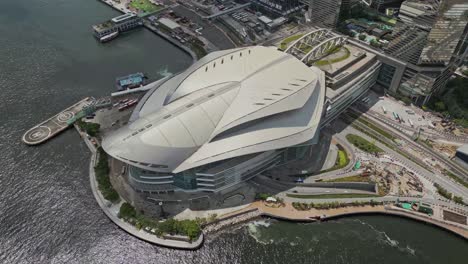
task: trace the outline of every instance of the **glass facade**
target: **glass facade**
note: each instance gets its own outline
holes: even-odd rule
[[[182,189],[189,190],[193,190],[197,188],[197,184],[195,172],[192,170],[188,170],[174,175],[174,185]]]
[[[389,89],[391,85],[396,69],[395,67],[387,64],[382,64],[377,80],[377,82],[386,88]]]

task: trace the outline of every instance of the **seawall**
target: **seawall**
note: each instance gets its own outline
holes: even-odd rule
[[[91,156],[89,168],[90,184],[93,194],[97,202],[105,214],[112,222],[129,234],[140,239],[150,243],[165,247],[177,249],[192,250],[200,248],[204,241],[204,236],[202,233],[198,238],[198,239],[192,242],[185,241],[178,239],[164,239],[148,233],[142,230],[139,230],[132,225],[120,219],[117,215],[122,201],[118,204],[112,204],[106,200],[104,198],[98,190],[97,186],[97,182],[94,171],[97,154],[96,148],[93,145],[79,129],[76,124],[74,125],[80,135],[89,149],[92,155]]]
[[[464,239],[468,239],[468,229],[458,225],[440,221],[421,214],[406,212],[405,210],[386,205],[386,206],[347,207],[343,208],[324,210],[298,211],[290,208],[277,208],[267,207],[261,202],[254,202],[248,207],[237,212],[223,216],[211,224],[220,226],[221,228],[208,229],[209,232],[218,231],[218,230],[256,219],[260,217],[265,217],[279,220],[299,223],[303,223],[321,221],[327,221],[345,217],[350,217],[360,215],[383,215],[406,218],[412,220],[429,224],[433,226],[450,232]]]
[[[198,59],[196,55],[191,49],[175,40],[171,37],[166,34],[165,34],[156,28],[151,25],[148,21],[143,20],[144,22],[144,27],[151,31],[152,32],[163,38],[172,44],[188,54],[192,57],[192,63],[196,62]],[[107,1],[103,0],[97,0],[100,2],[124,14],[126,13],[125,11],[121,9]]]

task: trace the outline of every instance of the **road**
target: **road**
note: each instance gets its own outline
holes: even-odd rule
[[[444,188],[456,195],[464,198],[464,200],[468,200],[468,189],[464,187],[450,179],[446,177],[429,171],[390,148],[384,144],[380,142],[375,140],[367,135],[351,127],[347,127],[342,133],[337,134],[337,137],[344,139],[347,134],[355,134],[360,136],[371,142],[375,141],[375,145],[382,149],[403,164],[404,164],[419,175],[420,175],[433,182],[440,184]],[[385,138],[382,135],[381,138]]]
[[[206,38],[217,47],[222,50],[227,49],[235,48],[236,46],[228,36],[221,30],[212,23],[203,19],[200,15],[182,5],[177,5],[171,9],[179,16],[186,17],[190,19],[190,20],[203,28],[201,31],[204,37]]]
[[[463,177],[468,180],[468,172],[464,168],[441,155],[432,149],[424,145],[418,143],[412,140],[409,136],[392,126],[387,126],[385,121],[381,119],[383,118],[371,113],[364,113],[364,116],[379,124],[384,127],[387,131],[399,138],[404,140],[404,141],[420,151],[427,153],[434,158],[445,165],[450,168],[450,170]],[[354,112],[358,110],[353,109]],[[357,113],[362,114],[361,111]]]

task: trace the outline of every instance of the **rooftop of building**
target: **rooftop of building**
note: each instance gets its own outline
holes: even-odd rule
[[[457,149],[457,152],[461,153],[465,155],[468,155],[468,144],[465,144],[461,146]]]
[[[175,173],[225,159],[287,147],[305,142],[314,137],[319,125],[324,102],[325,90],[325,77],[323,72],[314,67],[310,68],[294,57],[270,47],[255,46],[214,52],[202,58],[186,70],[155,87],[141,100],[132,117],[132,123],[104,137],[103,148],[112,156],[136,166],[154,171],[155,165]]]
[[[112,19],[102,23],[96,24],[92,26],[95,31],[99,32],[110,29],[114,27],[118,24],[126,21],[130,19],[137,18],[137,15],[130,13],[128,13],[123,15],[112,18]]]
[[[99,24],[96,24],[92,26],[95,31],[99,32],[111,29],[111,27],[112,29],[115,25],[116,24],[109,20],[109,21],[104,22]]]
[[[369,68],[369,65],[376,62],[376,55],[351,44],[347,44],[340,49],[346,50],[348,56],[336,62],[333,62],[333,58],[337,58],[335,54],[329,55],[319,61],[330,61],[331,63],[324,64],[317,66],[326,73],[327,81],[327,98],[333,99],[344,92],[347,88],[343,86],[363,71]]]

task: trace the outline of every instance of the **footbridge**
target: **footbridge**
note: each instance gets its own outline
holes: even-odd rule
[[[340,47],[346,43],[347,39],[345,36],[338,35],[334,33],[327,29],[317,29],[306,34],[289,45],[285,52],[295,56],[300,60],[306,63],[317,60],[327,55],[332,52],[335,48]]]

